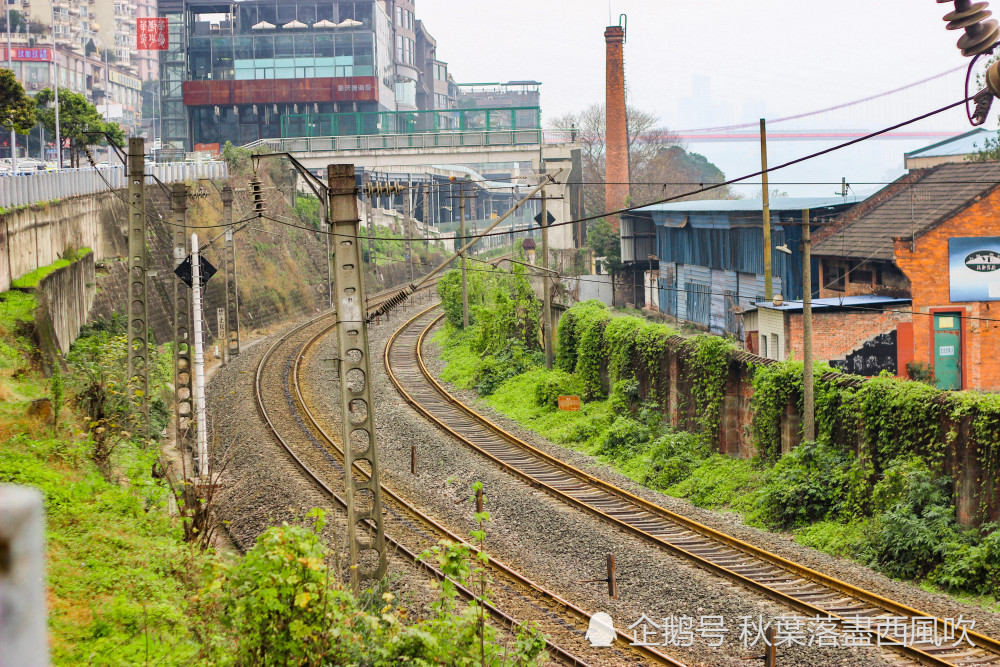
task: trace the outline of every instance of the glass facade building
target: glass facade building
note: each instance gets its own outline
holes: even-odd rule
[[[185,68],[182,95],[189,137],[188,149],[216,148],[229,141],[239,145],[260,139],[280,137],[281,118],[295,114],[370,113],[396,109],[393,70],[393,33],[389,15],[373,0],[355,2],[250,0],[231,4],[208,0],[188,0],[183,11]]]

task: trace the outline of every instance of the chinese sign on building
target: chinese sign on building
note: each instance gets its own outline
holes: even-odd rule
[[[169,44],[168,33],[168,22],[166,18],[137,18],[137,50],[166,50]]]
[[[950,301],[956,302],[1000,300],[1000,237],[965,237],[949,239],[949,257]]]
[[[10,49],[10,59],[17,61],[52,61],[52,50],[49,48],[25,48],[15,47]],[[4,47],[2,51],[3,56],[2,60],[8,60],[7,51]]]

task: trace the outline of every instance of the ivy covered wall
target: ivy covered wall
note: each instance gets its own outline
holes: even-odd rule
[[[722,337],[702,335],[684,339],[669,327],[636,317],[615,315],[596,300],[574,305],[561,316],[558,327],[557,367],[581,379],[584,401],[604,397],[619,380],[635,380],[642,401],[654,403],[674,426],[692,432],[715,450],[731,455],[776,460],[801,442],[802,362],[777,362],[744,352]],[[815,367],[817,441],[856,453],[874,482],[900,454],[916,452],[954,480],[954,500],[959,521],[966,524],[1000,519],[1000,395],[974,392],[940,392],[927,384],[888,377],[863,378],[838,373],[822,363]]]

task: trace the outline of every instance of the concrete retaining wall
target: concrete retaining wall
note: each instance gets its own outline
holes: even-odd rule
[[[37,269],[54,263],[68,250],[86,247],[92,249],[97,261],[126,254],[127,250],[123,233],[118,226],[118,218],[124,219],[124,204],[114,193],[106,191],[99,194],[75,197],[58,202],[10,211],[0,216],[0,291],[9,290],[12,281]]]
[[[95,299],[96,293],[95,259],[92,252],[69,265],[54,271],[39,282],[35,289],[38,306],[36,321],[43,352],[48,355],[56,351],[64,355],[69,351],[70,346],[79,334],[81,328],[88,320],[88,315]]]

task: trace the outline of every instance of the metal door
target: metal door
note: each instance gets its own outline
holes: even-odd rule
[[[935,385],[941,390],[958,390],[962,388],[961,349],[961,324],[960,313],[934,313],[934,335],[933,340]]]

